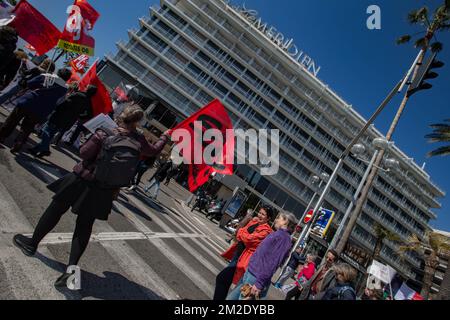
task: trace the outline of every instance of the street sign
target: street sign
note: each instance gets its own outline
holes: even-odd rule
[[[313,216],[314,210],[310,210],[307,214],[304,220],[304,224],[307,224],[312,220]]]
[[[335,216],[335,212],[327,209],[323,209],[319,210],[317,221],[315,223],[311,231],[313,233],[317,235],[322,238],[324,238]]]

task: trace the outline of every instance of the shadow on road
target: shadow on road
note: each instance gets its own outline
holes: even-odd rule
[[[114,272],[104,271],[102,277],[86,271],[81,271],[81,283],[82,289],[79,291],[73,292],[68,289],[55,289],[61,293],[69,300],[79,299],[80,295],[82,299],[90,298],[104,300],[165,300],[165,299],[149,289],[134,282],[129,280],[122,275]],[[61,273],[63,273],[66,267],[64,264],[39,254],[35,257],[49,267]],[[56,281],[56,279],[49,279],[49,281]]]
[[[46,184],[49,184],[66,175],[70,172],[63,168],[47,160],[44,160],[32,157],[26,154],[22,153],[15,157],[17,163],[33,175]]]

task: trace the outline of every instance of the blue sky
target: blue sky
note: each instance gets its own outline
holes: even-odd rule
[[[435,9],[443,0],[422,0],[395,1],[389,0],[348,0],[344,1],[324,0],[246,0],[246,6],[258,11],[265,21],[273,25],[286,36],[294,38],[298,46],[306,51],[322,67],[318,77],[327,84],[367,119],[391,89],[401,78],[412,63],[418,52],[412,45],[397,46],[395,41],[399,36],[420,31],[417,27],[409,25],[406,18],[408,11],[426,5]],[[440,122],[450,117],[450,32],[439,35],[439,40],[444,43],[444,50],[438,57],[447,65],[439,71],[440,77],[432,81],[433,89],[419,93],[413,97],[408,105],[395,134],[394,141],[407,155],[413,157],[420,166],[426,161],[427,172],[431,175],[433,181],[446,191],[450,191],[450,157],[428,159],[425,154],[437,145],[429,145],[423,137],[430,132],[429,124]],[[115,52],[115,42],[120,39],[127,40],[127,30],[138,26],[137,18],[147,14],[150,6],[159,6],[159,1],[149,0],[118,1],[93,0],[89,1],[102,15],[93,32],[97,42],[96,55],[100,57],[109,52]],[[66,19],[65,10],[72,0],[28,0],[46,15],[56,25],[62,29]],[[401,99],[398,95],[375,123],[380,132],[386,134]],[[450,231],[450,197],[441,200],[443,208],[437,211],[438,219],[431,224],[435,227]],[[374,4],[381,8],[382,22],[382,30],[368,30],[366,26],[367,14],[367,7]],[[242,2],[236,0],[232,1],[237,4]]]

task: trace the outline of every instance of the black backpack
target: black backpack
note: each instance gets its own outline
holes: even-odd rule
[[[137,139],[136,135],[122,135],[118,134],[116,135],[110,136],[104,140],[99,156],[96,163],[96,168],[94,172],[95,180],[101,188],[115,189],[129,186],[136,172],[136,169],[140,159],[141,149],[141,144]]]

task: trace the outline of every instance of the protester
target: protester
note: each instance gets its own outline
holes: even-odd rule
[[[354,286],[354,282],[357,276],[357,271],[352,267],[345,263],[341,263],[343,264],[338,264],[333,267],[335,274],[336,278],[336,282],[335,286],[328,289],[321,300],[356,300],[356,292]]]
[[[52,73],[55,71],[55,65],[51,59],[45,59],[38,67],[31,67],[32,63],[27,63],[25,58],[26,54],[23,52],[17,51],[15,60],[7,67],[8,73],[5,77],[5,82],[9,83],[8,87],[6,87],[1,91],[0,100],[0,104],[3,104],[9,100],[16,99],[25,92],[30,89],[28,85],[31,80],[40,75],[47,73],[47,72]]]
[[[271,284],[271,280],[276,271],[287,258],[292,246],[291,235],[298,221],[293,214],[287,213],[280,213],[275,222],[274,226],[277,231],[271,234],[262,242],[253,255],[251,259],[246,272],[234,290],[228,295],[227,300],[242,300],[241,294],[241,290],[244,285],[251,285],[251,295],[256,299],[265,299]]]
[[[304,264],[306,260],[304,256],[301,255],[303,250],[302,248],[298,248],[292,254],[287,266],[286,265],[286,269],[275,284],[275,288],[281,289],[285,282],[292,277],[295,273],[300,264]]]
[[[285,301],[286,300],[290,300],[295,297],[295,300],[298,300],[303,289],[303,287],[307,282],[309,280],[312,278],[316,270],[316,268],[315,261],[316,257],[312,255],[307,255],[305,264],[299,273],[297,277],[297,280],[293,289],[287,293]]]
[[[7,92],[2,92],[15,81],[14,80],[18,78],[18,75],[22,74],[26,69],[28,57],[26,53],[20,49],[14,52],[14,59],[11,60],[9,64],[4,67],[2,74],[3,74],[0,86],[1,97],[0,98],[0,104],[2,104],[8,99],[4,100],[3,95]]]
[[[181,171],[181,168],[177,166],[172,165],[172,167],[168,172],[167,177],[164,184],[167,186],[169,185],[171,180],[175,178]]]
[[[0,130],[0,143],[3,143],[13,132],[16,127],[22,121],[20,134],[16,139],[11,152],[19,152],[25,143],[37,124],[43,123],[46,119],[56,107],[58,100],[65,96],[67,89],[65,84],[66,80],[70,78],[71,72],[67,69],[60,69],[57,74],[58,76],[54,84],[48,87],[44,87],[46,77],[43,75],[38,76],[27,82],[27,87],[29,91],[15,101],[17,106],[10,114],[3,125]]]
[[[8,26],[0,27],[0,90],[1,90],[8,85],[10,81],[14,78],[15,74],[13,75],[11,74],[10,64],[15,60],[16,56],[14,52],[16,49],[18,40],[18,36],[16,30]]]
[[[151,198],[156,201],[160,190],[160,183],[166,179],[168,173],[172,166],[172,160],[170,159],[165,162],[162,163],[156,172],[153,176],[149,181],[149,184],[144,188],[145,193],[149,193],[150,189],[155,188],[154,192],[150,195]]]
[[[70,253],[69,266],[76,266],[88,245],[94,223],[97,219],[106,221],[112,209],[113,201],[120,191],[116,188],[105,187],[105,183],[100,181],[98,176],[102,176],[106,167],[110,166],[108,179],[114,180],[124,178],[122,170],[113,170],[119,162],[115,157],[110,158],[110,162],[105,163],[104,158],[99,158],[100,153],[107,153],[103,147],[106,142],[109,147],[116,141],[139,146],[138,151],[147,156],[156,156],[164,147],[168,141],[168,136],[166,132],[155,145],[151,145],[145,138],[136,131],[137,124],[142,120],[143,114],[142,108],[132,107],[126,109],[118,120],[119,127],[111,138],[107,138],[107,134],[99,129],[88,142],[82,146],[80,151],[82,162],[77,165],[72,172],[48,187],[56,193],[52,202],[41,218],[31,239],[20,234],[14,237],[14,244],[20,248],[26,256],[33,256],[36,252],[38,247],[43,238],[56,227],[62,216],[71,208],[73,213],[78,214]],[[65,273],[54,284],[59,287],[64,287],[71,274]]]
[[[143,176],[149,169],[153,167],[156,161],[156,157],[144,157],[139,163],[136,172],[135,177],[134,177],[132,186],[127,191],[131,192],[137,189],[140,183]]]
[[[214,296],[214,301],[221,301],[225,300],[229,292],[231,285],[239,283],[246,271],[251,258],[258,247],[265,238],[272,233],[272,229],[269,224],[274,215],[274,212],[272,208],[264,205],[259,211],[258,215],[254,218],[244,227],[240,227],[236,236],[236,242],[221,256],[230,261],[229,265],[216,277],[216,284]]]
[[[329,250],[326,256],[326,260],[322,266],[320,266],[317,272],[305,286],[298,300],[320,300],[325,293],[326,290],[331,287],[335,285],[335,274],[332,268],[338,260],[338,253],[333,250]]]
[[[63,99],[59,100],[54,111],[51,114],[42,129],[42,142],[32,149],[30,149],[30,153],[38,157],[46,157],[50,156],[50,145],[52,140],[57,133],[63,133],[71,128],[82,114],[85,113],[92,115],[91,99],[97,92],[97,87],[90,85],[85,93],[83,92],[77,92],[67,96]]]

